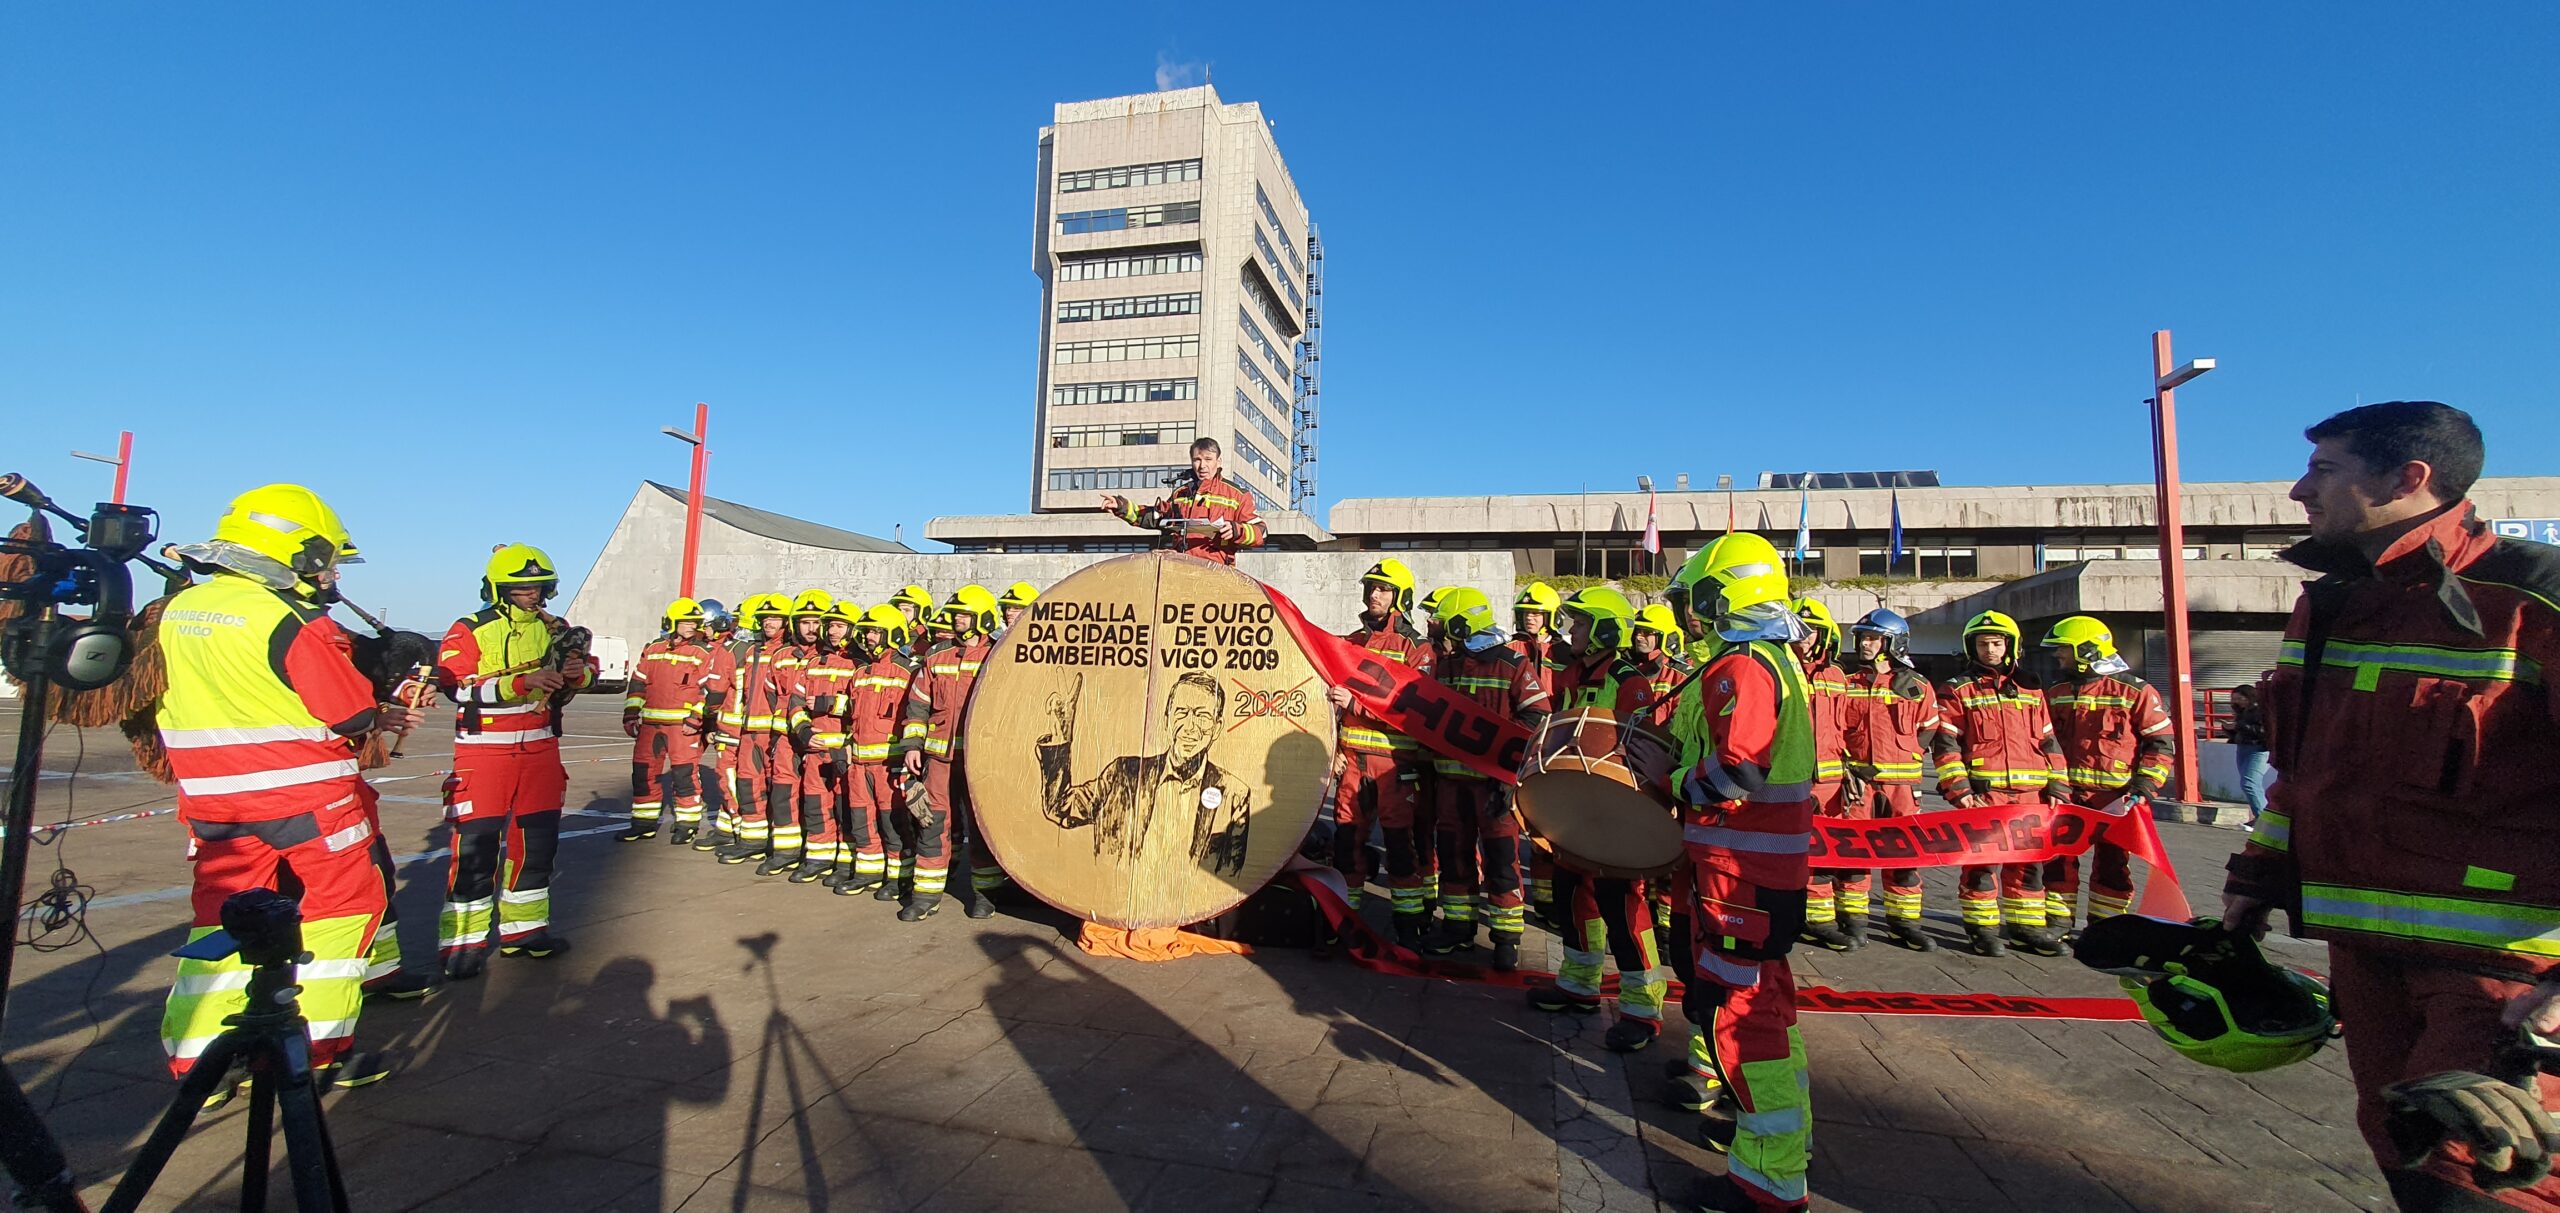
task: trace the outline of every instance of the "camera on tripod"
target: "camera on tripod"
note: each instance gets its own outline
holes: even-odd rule
[[[157,514],[148,508],[99,502],[86,520],[61,508],[20,474],[0,476],[0,496],[68,521],[84,541],[77,547],[42,539],[0,539],[0,556],[23,557],[31,567],[27,577],[0,583],[0,597],[26,606],[0,633],[0,666],[24,683],[53,682],[74,690],[93,690],[115,681],[132,658],[126,630],[133,610],[130,562],[140,560],[165,574],[175,572],[141,555],[156,535]],[[91,606],[86,619],[61,616],[59,607]],[[41,707],[36,695],[30,693],[30,717]]]

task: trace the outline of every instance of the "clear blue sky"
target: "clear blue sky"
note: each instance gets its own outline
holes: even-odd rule
[[[2145,479],[2147,331],[2224,365],[2181,399],[2192,477],[2283,478],[2299,466],[2301,425],[2357,400],[2432,396],[2472,410],[2491,435],[2491,473],[2555,473],[2560,422],[2560,7],[2542,4],[1672,6],[1642,19],[1586,17],[1556,6],[739,6],[563,4],[403,6],[0,6],[0,404],[14,465],[67,499],[104,495],[108,470],[61,454],[139,432],[133,495],[195,538],[230,492],[272,478],[308,481],[339,504],[372,560],[349,587],[417,627],[463,612],[489,542],[536,540],[582,573],[642,477],[683,482],[683,450],[655,431],[713,402],[713,493],[883,536],[938,515],[1025,507],[1038,287],[1028,267],[1034,137],[1053,102],[1142,91],[1210,69],[1228,99],[1261,101],[1329,244],[1323,497],[1556,490],[1688,473],[1929,466],[1956,483]]]

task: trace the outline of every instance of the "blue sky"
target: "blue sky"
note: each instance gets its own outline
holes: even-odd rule
[[[2491,435],[2491,473],[2560,473],[2560,88],[2560,8],[2539,4],[1688,6],[1592,19],[1555,6],[1119,7],[733,6],[0,6],[0,401],[16,466],[68,500],[104,495],[108,470],[61,455],[139,432],[133,495],[192,538],[239,487],[302,479],[337,502],[372,559],[349,588],[417,627],[463,612],[489,542],[531,539],[582,572],[643,476],[682,483],[684,451],[655,431],[713,403],[713,493],[883,536],[938,515],[1025,507],[1038,295],[1028,258],[1034,136],[1055,101],[1137,92],[1209,71],[1228,99],[1261,101],[1328,244],[1323,497],[1547,490],[1770,469],[1932,467],[1956,483],[2146,479],[2147,332],[2163,325],[2224,368],[2181,395],[2187,469],[2195,479],[2289,477],[2304,423],[2360,400],[2437,397],[2471,409]]]

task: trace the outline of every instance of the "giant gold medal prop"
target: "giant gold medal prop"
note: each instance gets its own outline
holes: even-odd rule
[[[1168,553],[1147,553],[1096,563],[1050,588],[997,642],[983,666],[965,727],[965,767],[980,832],[1009,876],[1041,899],[1092,921],[1125,928],[1175,927],[1209,919],[1238,904],[1270,879],[1294,852],[1314,818],[1335,746],[1335,721],[1321,680],[1255,580],[1228,567]]]

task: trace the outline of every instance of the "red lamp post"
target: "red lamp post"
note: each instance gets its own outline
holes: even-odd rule
[[[131,431],[121,431],[116,455],[112,458],[84,451],[70,452],[74,457],[97,462],[114,464],[116,470],[111,499],[114,504],[123,504],[125,500],[133,436]]]
[[[687,443],[692,447],[691,468],[686,510],[686,523],[680,577],[679,596],[689,598],[694,595],[696,567],[698,556],[707,459],[707,403],[697,402],[694,428],[690,433],[663,426],[661,432]]]
[[[2179,801],[2193,802],[2199,793],[2195,696],[2191,668],[2179,468],[2173,390],[2216,366],[2214,359],[2197,359],[2183,365],[2173,364],[2169,330],[2152,333],[2152,357],[2155,395],[2151,398],[2155,464],[2156,500],[2162,573],[2163,615],[2173,679],[2167,696],[2178,740],[2170,794]]]

